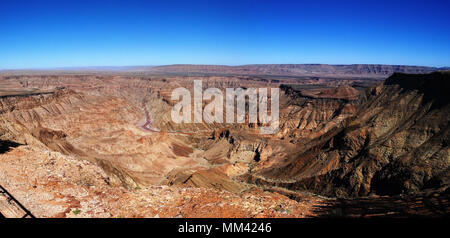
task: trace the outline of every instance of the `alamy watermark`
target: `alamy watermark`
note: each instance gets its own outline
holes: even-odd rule
[[[274,134],[278,131],[279,125],[279,88],[271,88],[270,93],[270,115],[268,115],[268,92],[267,88],[249,88],[245,89],[241,88],[225,88],[225,123],[245,123],[246,119],[246,97],[248,97],[248,123],[261,123],[260,132],[263,134]],[[171,100],[179,102],[173,106],[171,113],[172,120],[176,123],[223,123],[224,103],[224,96],[221,90],[217,88],[209,88],[203,91],[202,84],[202,80],[194,80],[193,121],[192,118],[192,108],[191,94],[189,90],[185,88],[177,88],[171,92]],[[211,101],[203,108],[203,100]],[[237,109],[235,112],[235,104]]]

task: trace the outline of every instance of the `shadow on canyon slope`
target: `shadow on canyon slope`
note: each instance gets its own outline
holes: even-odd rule
[[[0,140],[0,154],[6,153],[7,152],[11,150],[11,148],[14,148],[19,146],[23,144],[18,143],[8,140]]]
[[[448,217],[450,212],[450,204],[449,200],[450,196],[450,188],[448,188],[444,191],[431,191],[416,195],[403,195],[391,196],[369,197],[350,199],[340,199],[330,200],[321,205],[316,207],[315,211],[318,217],[338,218],[379,217],[405,218],[418,217]]]

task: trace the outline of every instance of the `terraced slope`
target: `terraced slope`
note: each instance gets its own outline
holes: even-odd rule
[[[329,196],[347,197],[364,196],[371,194],[390,195],[405,193],[417,193],[426,189],[446,189],[450,182],[450,150],[449,146],[450,132],[449,124],[450,118],[450,75],[444,71],[425,75],[417,75],[395,74],[386,80],[383,84],[373,88],[366,93],[365,98],[355,115],[347,119],[343,126],[336,126],[325,135],[311,141],[308,148],[290,157],[281,163],[258,173],[252,179],[260,183],[271,181],[280,186],[292,189],[304,189]]]

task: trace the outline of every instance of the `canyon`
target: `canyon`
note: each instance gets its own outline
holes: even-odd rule
[[[96,69],[0,71],[0,185],[36,217],[295,217],[446,216],[449,211],[450,151],[449,147],[450,87],[450,74],[443,69],[427,67],[377,65],[256,65],[234,66],[170,65],[151,67],[130,67],[117,70]],[[247,116],[244,123],[175,123],[171,118],[172,107],[178,102],[171,99],[172,90],[182,87],[192,91],[194,80],[201,80],[204,88],[279,88],[279,128],[275,134],[260,134],[261,122],[251,122]],[[28,214],[0,193],[0,214],[9,217],[21,217]]]

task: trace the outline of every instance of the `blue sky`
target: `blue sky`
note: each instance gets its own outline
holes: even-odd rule
[[[0,69],[100,66],[155,65],[174,64],[224,64],[231,65],[273,63],[317,63],[340,64],[365,63],[439,66],[450,66],[450,1],[263,1],[221,1],[217,0],[203,1],[92,1],[70,0],[50,1],[0,0]]]

